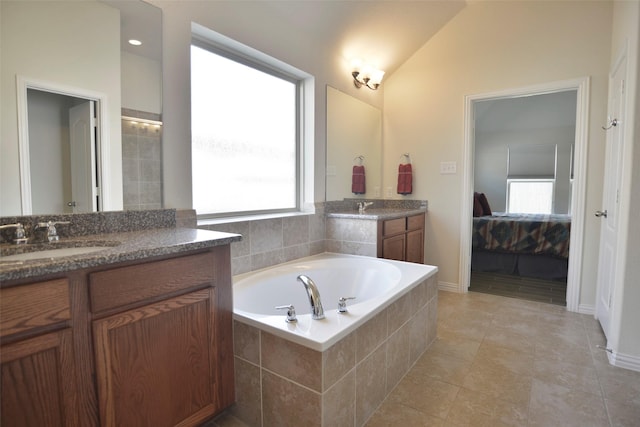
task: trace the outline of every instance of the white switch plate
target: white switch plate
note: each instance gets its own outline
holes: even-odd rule
[[[446,162],[441,162],[440,165],[440,174],[456,174],[457,170],[457,165],[456,161],[450,161]]]
[[[326,169],[326,176],[336,176],[337,173],[336,166],[327,166]]]

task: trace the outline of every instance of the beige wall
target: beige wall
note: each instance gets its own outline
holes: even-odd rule
[[[118,10],[94,1],[69,1],[49,2],[4,0],[0,2],[1,12],[1,57],[0,88],[1,92],[0,187],[0,215],[13,215],[21,213],[16,94],[16,75],[93,92],[103,93],[108,95],[109,127],[110,141],[102,141],[108,144],[111,161],[110,200],[115,202],[109,209],[122,209],[122,189],[120,118],[120,18]]]
[[[602,190],[604,134],[599,127],[606,116],[608,74],[612,9],[612,2],[519,2],[472,2],[455,17],[385,82],[384,119],[384,188],[395,185],[396,160],[402,152],[410,152],[414,166],[414,198],[429,199],[425,251],[426,262],[439,266],[440,282],[457,285],[459,280],[460,223],[462,212],[464,125],[464,96],[591,76],[590,90],[586,212],[592,212],[599,208]],[[599,224],[592,215],[587,215],[585,222],[582,281],[580,305],[592,310],[595,299],[599,235]],[[457,161],[458,171],[456,175],[439,175],[440,161]]]

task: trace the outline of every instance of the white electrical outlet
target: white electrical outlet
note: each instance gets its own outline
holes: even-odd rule
[[[375,186],[377,187],[374,187],[374,197],[380,197],[381,195],[381,190],[379,186]]]
[[[392,187],[387,187],[386,190],[386,197],[391,197],[393,196],[393,192]]]
[[[457,165],[455,161],[450,161],[446,162],[441,162],[440,165],[440,174],[456,174],[457,170]]]
[[[336,166],[327,166],[326,169],[326,176],[336,176],[337,173]]]

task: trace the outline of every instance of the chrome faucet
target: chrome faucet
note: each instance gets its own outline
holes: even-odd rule
[[[358,205],[358,209],[360,214],[363,214],[368,206],[370,206],[374,203],[372,202],[359,202]]]
[[[304,286],[307,292],[311,308],[312,315],[312,319],[318,320],[325,318],[324,312],[319,291],[312,279],[305,275],[299,275],[297,278]]]
[[[27,243],[28,239],[27,240],[26,235],[24,227],[21,223],[16,223],[14,224],[8,224],[2,225],[1,224],[0,229],[13,228],[15,228],[15,236],[14,243],[19,244],[23,243]]]
[[[36,229],[43,228],[47,228],[47,238],[49,242],[58,241],[59,237],[57,233],[56,225],[63,225],[70,224],[70,222],[66,221],[53,222],[52,220],[47,222],[41,222],[37,224]]]

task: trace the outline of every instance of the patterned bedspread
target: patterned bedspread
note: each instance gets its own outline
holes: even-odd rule
[[[571,217],[566,215],[514,214],[494,213],[492,216],[478,217],[473,218],[473,230],[472,243],[473,249],[501,252],[552,255],[567,259],[569,255],[569,243],[571,223]]]

